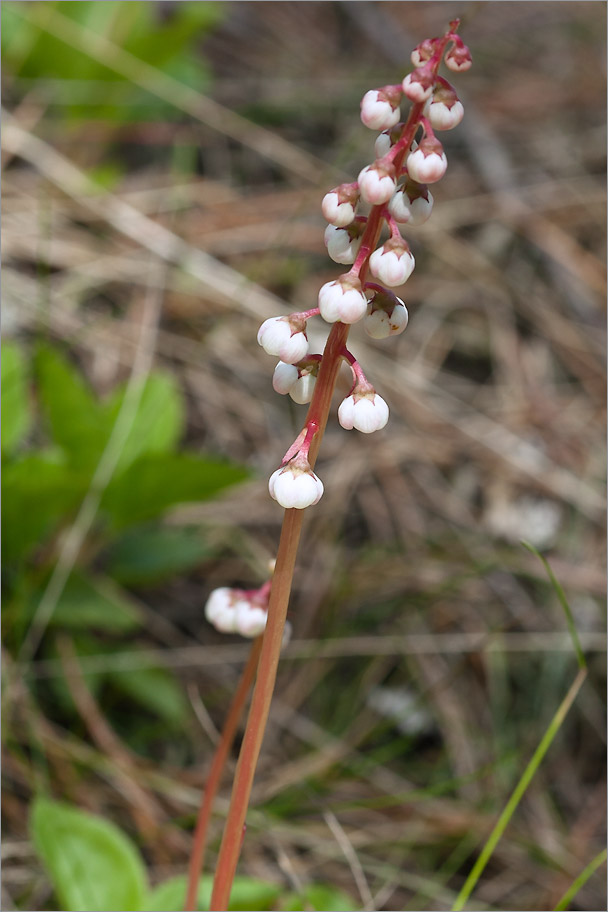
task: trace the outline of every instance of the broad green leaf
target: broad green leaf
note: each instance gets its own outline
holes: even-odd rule
[[[53,625],[76,629],[96,629],[111,632],[124,632],[135,629],[141,622],[140,612],[126,593],[113,581],[106,578],[89,576],[75,571],[70,577],[56,606],[52,619]]]
[[[20,347],[13,342],[6,342],[2,344],[1,365],[1,404],[2,426],[2,451],[9,453],[16,449],[28,432],[31,422],[31,413],[27,385],[27,373],[26,360]]]
[[[42,454],[27,456],[5,467],[2,474],[2,548],[4,560],[8,563],[24,560],[35,546],[43,544],[51,533],[55,531],[61,519],[67,517],[82,497],[86,481],[65,463]]]
[[[285,912],[300,912],[311,908],[320,912],[353,912],[355,904],[351,897],[344,891],[329,885],[319,883],[309,885],[301,894],[292,894],[284,906]]]
[[[110,428],[110,421],[84,380],[80,371],[59,350],[43,345],[38,350],[35,360],[39,397],[49,425],[53,440],[64,449],[74,463],[90,471],[99,459],[106,443]]]
[[[268,910],[272,908],[280,892],[280,888],[273,884],[253,878],[237,876],[234,881],[228,908],[230,912],[258,912],[258,910]],[[172,912],[183,909],[186,895],[187,881],[186,876],[177,876],[166,881],[151,891],[144,908],[145,912]],[[206,875],[200,879],[198,894],[198,910],[208,910],[210,902],[213,882],[212,876]]]
[[[115,912],[119,910],[138,910],[142,908],[147,888],[145,867],[137,848],[116,825],[102,818],[45,798],[39,798],[34,801],[30,823],[34,845],[49,874],[62,909],[68,912]]]
[[[173,449],[184,431],[185,411],[182,393],[174,377],[170,373],[156,372],[147,377],[138,405],[133,415],[129,433],[120,455],[115,473],[117,476],[140,456],[146,453],[164,452]],[[126,387],[123,386],[115,393],[107,407],[108,423],[112,426],[124,401]]]
[[[131,585],[154,584],[162,580],[190,569],[211,553],[211,549],[204,540],[199,529],[179,527],[140,527],[126,531],[118,540],[113,543],[106,553],[106,570],[110,576],[122,583]]]
[[[166,724],[174,728],[181,726],[188,713],[188,705],[181,687],[173,675],[165,669],[161,668],[134,669],[127,673],[111,673],[107,676],[117,688],[163,719]]]
[[[102,500],[102,507],[110,516],[115,527],[119,528],[138,523],[161,514],[169,507],[179,503],[194,502],[210,498],[226,487],[243,480],[249,474],[242,467],[190,453],[174,454],[150,454],[139,459],[119,477],[113,478],[108,487]]]

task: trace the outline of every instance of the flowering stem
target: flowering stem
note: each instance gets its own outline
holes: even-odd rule
[[[269,603],[267,624],[263,637],[258,671],[246,728],[237,765],[230,804],[217,864],[209,910],[226,910],[241,848],[246,814],[255,771],[267,720],[275,682],[297,550],[303,519],[303,510],[289,509],[285,512]]]
[[[214,801],[229,752],[230,752],[247,697],[256,672],[262,644],[262,636],[258,636],[253,642],[247,664],[243,670],[238,688],[233,698],[213,759],[202,797],[195,831],[192,851],[189,864],[187,893],[184,909],[188,912],[197,908],[198,884],[203,865],[208,829]]]

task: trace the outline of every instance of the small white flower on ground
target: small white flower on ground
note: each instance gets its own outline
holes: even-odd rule
[[[464,109],[462,104],[459,100],[455,100],[451,106],[441,101],[434,101],[430,104],[427,115],[433,129],[438,130],[450,130],[457,126],[461,121],[464,115]]]
[[[339,423],[344,428],[349,430],[355,428],[362,432],[367,434],[383,428],[388,421],[389,411],[387,403],[374,391],[360,395],[356,393],[344,399],[338,410]]]
[[[345,184],[325,194],[321,206],[323,214],[327,221],[337,227],[344,227],[352,222],[355,217],[355,209],[358,198],[357,186]]]
[[[229,588],[223,587],[213,591],[210,595],[205,606],[205,616],[208,621],[221,632],[229,633],[235,630],[236,613],[234,591]]]
[[[305,325],[304,321],[298,321],[302,328],[298,325],[294,326],[289,317],[277,317],[266,320],[258,330],[257,341],[264,349],[269,354],[277,356],[284,362],[293,364],[303,359],[308,351],[308,340],[304,330]]]
[[[345,275],[332,282],[327,283],[322,286],[319,293],[318,302],[320,313],[324,320],[331,323],[338,321],[351,324],[363,318],[367,310],[367,300],[362,290],[361,282],[356,278]]]
[[[404,241],[397,239],[389,239],[384,245],[372,253],[369,261],[371,273],[384,284],[391,286],[397,286],[403,284],[410,277],[415,265],[415,260]]]
[[[320,479],[313,472],[306,460],[299,461],[297,456],[292,462],[274,472],[269,481],[269,491],[272,497],[282,506],[286,509],[302,509],[315,504],[319,501],[323,493],[323,485]]]
[[[411,179],[419,183],[434,183],[442,178],[447,168],[447,159],[440,143],[436,140],[424,139],[418,149],[408,155],[406,162],[407,171]]]
[[[243,599],[238,601],[235,613],[235,631],[246,637],[256,637],[264,631],[267,620],[267,611],[261,607],[247,600]]]
[[[273,375],[272,384],[275,391],[281,395],[285,395],[289,393],[293,386],[297,381],[300,373],[295,365],[279,361],[274,371]]]
[[[399,298],[395,298],[395,303],[391,310],[380,307],[375,310],[373,302],[371,312],[367,315],[363,323],[366,333],[373,338],[380,339],[399,334],[403,332],[407,326],[409,317],[407,309],[404,303]]]
[[[358,180],[359,187],[362,198],[371,205],[379,205],[388,201],[395,192],[396,184],[393,165],[385,168],[377,163],[376,164],[367,166],[359,173]]]
[[[385,130],[395,125],[400,120],[400,110],[398,104],[394,105],[385,92],[381,90],[370,90],[364,96],[361,102],[361,119],[364,124],[371,129],[376,130]]]
[[[425,101],[430,97],[433,87],[432,77],[421,68],[409,74],[403,79],[402,86],[404,94],[412,101],[416,103],[420,103]]]
[[[336,262],[345,265],[349,265],[354,263],[361,243],[361,237],[353,237],[347,228],[338,228],[330,223],[325,230],[324,239],[329,256]]]
[[[312,399],[316,382],[316,377],[311,371],[303,370],[300,377],[298,378],[289,391],[290,398],[298,404],[308,404]]]

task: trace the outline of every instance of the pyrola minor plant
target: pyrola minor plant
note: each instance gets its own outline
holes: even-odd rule
[[[269,480],[269,494],[286,510],[272,579],[254,591],[221,588],[212,592],[205,608],[206,618],[220,630],[255,637],[250,658],[234,699],[207,781],[193,845],[186,909],[194,909],[211,806],[251,682],[256,681],[234,781],[232,796],[219,855],[210,910],[226,910],[242,843],[248,803],[273,692],[304,509],[316,504],[323,495],[323,485],[313,469],[328,416],[338,371],[343,360],[352,368],[353,386],[337,410],[341,426],[368,434],[387,425],[389,409],[346,346],[351,325],[360,322],[371,338],[380,339],[403,332],[408,322],[408,308],[391,289],[405,284],[416,264],[400,229],[419,226],[430,217],[434,201],[428,186],[442,179],[447,167],[447,158],[435,133],[458,126],[464,111],[453,86],[438,72],[442,60],[451,72],[466,71],[471,65],[471,54],[457,33],[459,21],[454,19],[443,36],[422,41],[410,55],[414,68],[401,83],[367,91],[361,102],[362,123],[379,134],[375,144],[375,160],[361,170],[356,181],[340,185],[324,195],[321,208],[329,224],[324,234],[329,257],[351,269],[321,287],[316,308],[266,320],[258,332],[258,341],[267,353],[279,359],[272,380],[274,389],[301,404],[310,403],[302,430]],[[332,325],[322,354],[309,354],[307,322],[317,316]],[[402,101],[411,102],[405,121],[400,118]],[[388,229],[388,240],[380,241],[384,226]]]

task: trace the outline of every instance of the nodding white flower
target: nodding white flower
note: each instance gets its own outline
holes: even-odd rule
[[[349,430],[355,428],[364,433],[371,433],[384,427],[388,421],[389,411],[387,403],[373,390],[362,394],[355,393],[344,399],[338,410],[339,423],[344,428]]]
[[[359,173],[358,180],[359,188],[361,195],[364,200],[372,205],[379,205],[388,201],[394,193],[396,187],[395,172],[392,165],[385,167],[376,162],[375,164],[367,166]]]
[[[208,599],[204,611],[206,619],[221,632],[231,633],[235,630],[236,613],[235,604],[236,600],[234,590],[224,587],[212,591]]]
[[[335,262],[346,265],[354,263],[361,243],[361,236],[355,237],[345,228],[339,228],[329,223],[325,231],[324,240],[329,255]]]
[[[394,97],[396,92],[388,93],[382,89],[368,91],[364,96],[361,102],[361,120],[368,128],[376,130],[385,130],[395,125],[400,119],[399,99]]]
[[[464,114],[464,109],[453,86],[443,77],[438,77],[434,92],[425,115],[435,130],[450,130],[459,124]]]
[[[414,103],[420,103],[426,101],[432,93],[433,87],[433,78],[431,72],[427,73],[423,67],[413,71],[404,78],[402,84],[403,93]]]
[[[402,239],[390,239],[381,247],[374,251],[370,257],[369,263],[372,274],[383,283],[390,286],[397,286],[402,284],[410,277],[415,265],[415,260],[408,247]]]
[[[292,400],[298,404],[308,404],[312,399],[316,382],[316,375],[311,371],[306,369],[301,371],[299,377],[289,390],[289,394]]]
[[[297,381],[299,376],[298,368],[294,365],[279,361],[275,368],[273,375],[272,384],[275,391],[282,395],[287,395]]]
[[[367,310],[367,300],[363,292],[360,280],[347,274],[332,282],[327,283],[322,286],[319,292],[318,302],[320,313],[324,320],[331,323],[338,321],[351,324],[356,322],[364,316]]]
[[[308,341],[305,331],[305,321],[299,320],[292,320],[289,316],[269,318],[263,323],[258,331],[257,340],[267,353],[279,357],[282,361],[293,364],[303,359],[308,351]]]
[[[469,69],[472,64],[472,59],[469,48],[463,45],[462,46],[452,48],[446,55],[444,59],[446,65],[452,72],[463,72]]]
[[[433,206],[433,197],[426,186],[416,184],[412,181],[408,181],[406,185],[397,191],[389,203],[389,210],[393,218],[399,223],[407,223],[412,226],[422,225],[430,217]]]
[[[239,599],[236,604],[235,617],[235,632],[239,633],[243,636],[252,638],[261,634],[265,630],[267,619],[267,611],[255,602],[244,599]]]
[[[350,224],[355,218],[355,209],[358,199],[358,192],[355,185],[345,184],[329,192],[324,196],[321,206],[324,217],[330,223],[337,227],[344,227]]]
[[[314,474],[307,460],[297,457],[292,462],[274,472],[269,481],[269,491],[272,497],[282,506],[286,509],[302,509],[315,504],[320,500],[324,489],[321,480]]]
[[[395,304],[387,306],[377,306],[376,302],[380,299],[388,298],[388,295],[376,295],[371,304],[371,310],[364,320],[363,325],[366,332],[371,338],[380,339],[402,333],[408,325],[409,316],[406,306],[402,300],[391,294]]]
[[[407,171],[411,179],[419,183],[434,183],[443,177],[447,168],[447,159],[438,140],[426,137],[420,144],[418,149],[408,155],[406,162]]]
[[[415,68],[421,67],[432,55],[434,50],[434,40],[426,38],[411,52],[411,61]]]

